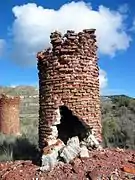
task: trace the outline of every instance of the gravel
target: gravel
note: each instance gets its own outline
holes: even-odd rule
[[[76,158],[71,162],[67,164],[62,163],[55,167],[52,171],[48,172],[42,172],[39,170],[39,166],[35,165],[30,161],[24,161],[24,160],[12,162],[6,162],[0,163],[0,179],[3,180],[126,180],[130,179],[131,180],[135,180],[135,151],[131,150],[113,149],[104,149],[102,150],[94,150],[90,152],[90,157],[88,158]],[[131,171],[130,173],[125,172],[126,170],[128,168],[128,172]]]

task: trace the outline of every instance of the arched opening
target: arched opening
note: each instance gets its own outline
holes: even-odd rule
[[[88,133],[89,131],[90,133],[91,128],[86,124],[82,121],[75,115],[73,113],[67,106],[61,106],[59,107],[60,109],[61,119],[60,121],[61,123],[57,125],[58,134],[58,138],[62,140],[65,144],[67,143],[68,139],[73,137],[78,136],[78,137],[80,141],[84,138],[87,137]]]

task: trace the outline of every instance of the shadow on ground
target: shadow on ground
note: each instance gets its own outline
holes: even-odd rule
[[[20,138],[16,138],[14,141],[10,141],[4,140],[0,145],[0,161],[7,161],[24,160],[31,160],[36,163],[39,158],[39,151],[37,145],[33,144],[25,137],[18,137]]]

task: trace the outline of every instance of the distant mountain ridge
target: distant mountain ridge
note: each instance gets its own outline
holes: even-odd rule
[[[0,86],[0,94],[3,93],[7,93],[5,94],[16,96],[16,95],[23,96],[34,96],[39,94],[39,88],[36,86],[20,85],[18,86],[13,87],[11,86]],[[118,97],[116,98],[120,97],[124,98],[124,97],[126,98],[135,99],[135,98],[127,96],[127,95],[122,94],[120,95],[107,95],[101,96],[101,100],[107,100],[108,98],[113,99],[114,97]]]
[[[17,96],[15,95],[24,96],[33,96],[38,95],[38,88],[35,86],[20,86],[12,87],[4,86],[0,86],[0,94],[3,93],[10,95]]]

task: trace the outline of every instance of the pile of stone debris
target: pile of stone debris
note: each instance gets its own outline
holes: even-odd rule
[[[94,133],[88,132],[87,136],[81,141],[80,142],[78,136],[73,137],[68,140],[66,146],[59,138],[55,144],[48,146],[43,149],[42,162],[42,167],[39,169],[42,171],[48,171],[52,170],[55,166],[62,162],[66,163],[70,163],[74,158],[78,157],[85,158],[83,157],[88,158],[89,156],[89,150],[94,149],[102,149],[102,148],[97,140],[93,134]]]

